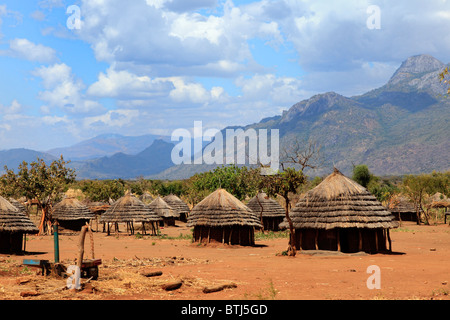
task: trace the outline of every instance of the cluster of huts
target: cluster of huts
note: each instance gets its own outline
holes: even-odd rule
[[[403,210],[411,210],[398,205],[385,207],[365,188],[336,170],[317,186],[303,195],[289,213],[290,222],[287,219],[285,211],[276,200],[270,198],[261,192],[245,204],[223,189],[218,189],[205,198],[191,209],[178,196],[172,195],[154,198],[149,194],[144,194],[139,198],[128,192],[121,198],[111,204],[93,204],[89,207],[74,198],[67,198],[54,206],[53,217],[62,227],[78,230],[87,222],[99,216],[98,221],[104,225],[103,231],[110,234],[112,226],[117,232],[119,223],[127,225],[127,232],[134,233],[134,223],[142,223],[142,230],[145,234],[148,229],[153,235],[157,234],[158,228],[163,226],[168,227],[175,225],[176,220],[187,222],[187,226],[193,228],[193,242],[205,243],[215,242],[233,245],[251,246],[255,244],[255,230],[263,229],[276,231],[289,228],[291,222],[295,232],[295,246],[297,250],[330,250],[348,253],[361,251],[372,253],[391,250],[390,229],[398,227],[398,219],[406,220]],[[38,232],[36,227],[29,219],[23,210],[0,196],[0,251],[9,251],[16,252],[21,250],[23,234]]]

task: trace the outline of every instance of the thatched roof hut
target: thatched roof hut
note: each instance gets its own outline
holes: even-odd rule
[[[373,253],[386,250],[386,238],[390,242],[389,229],[398,227],[398,223],[394,221],[394,217],[368,190],[345,176],[335,168],[334,172],[313,189],[307,192],[297,203],[289,214],[295,229],[296,247],[301,250],[335,250],[345,252],[355,252],[362,251]],[[286,219],[281,223],[285,227],[289,227]]]
[[[109,223],[115,223],[117,231],[118,223],[126,223],[131,229],[131,233],[134,234],[133,222],[142,222],[144,226],[145,222],[151,223],[153,228],[154,227],[153,223],[157,222],[162,219],[152,211],[152,210],[136,197],[129,192],[128,191],[125,195],[113,203],[108,209],[100,218],[100,222],[104,222],[108,224],[108,235],[109,233]]]
[[[414,203],[405,196],[400,194],[391,197],[388,203],[387,208],[393,215],[395,220],[404,221],[413,221],[417,222],[417,212]]]
[[[9,202],[18,209],[26,214],[27,214],[27,209],[25,205],[20,201],[13,198],[8,198]]]
[[[81,227],[91,220],[91,219],[95,219],[95,215],[89,208],[76,198],[67,197],[58,203],[53,207],[52,218],[58,221],[59,225],[60,225],[64,228],[74,230],[81,230]]]
[[[177,196],[173,194],[171,194],[164,197],[163,198],[163,199],[168,205],[172,207],[172,209],[179,213],[179,219],[186,222],[189,214],[190,210],[189,206],[182,200]]]
[[[167,204],[161,197],[158,197],[148,205],[149,208],[160,217],[162,218],[162,221],[160,221],[160,226],[171,226],[175,225],[175,218],[179,218],[179,213],[172,209],[172,207]]]
[[[248,202],[247,206],[261,219],[265,230],[279,231],[279,225],[285,217],[285,209],[275,200],[269,197],[264,193],[260,192]]]
[[[34,224],[25,213],[17,208],[4,198],[0,196],[0,252],[5,253],[19,253],[22,251],[23,235],[28,233],[33,234],[39,232],[38,228]]]
[[[146,191],[141,195],[139,196],[139,200],[140,200],[146,204],[150,204],[154,199],[152,195],[148,192]]]
[[[215,241],[229,244],[248,245],[254,245],[254,228],[261,228],[262,225],[257,216],[253,211],[232,195],[223,189],[218,189],[205,198],[192,209],[188,218],[187,226],[194,226],[194,241],[205,242]]]

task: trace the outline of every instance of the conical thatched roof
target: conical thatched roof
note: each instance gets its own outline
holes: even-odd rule
[[[145,203],[147,204],[151,203],[154,199],[150,193],[146,191],[147,192],[144,192],[140,197],[139,195],[139,200],[140,200]]]
[[[172,217],[175,218],[179,217],[179,213],[178,213],[169,206],[161,197],[158,197],[148,205],[149,208],[160,217],[164,218],[168,218]]]
[[[253,211],[232,195],[223,189],[218,189],[205,198],[192,209],[188,219],[187,226],[206,226],[213,227],[236,226],[262,227],[258,217]]]
[[[175,195],[171,194],[172,195],[165,196],[163,199],[168,205],[172,207],[172,209],[179,213],[179,214],[183,214],[189,213],[190,210],[188,205]]]
[[[158,216],[140,200],[129,192],[127,192],[123,197],[114,202],[106,212],[102,214],[100,218],[100,222],[154,222],[162,219]]]
[[[6,231],[7,232],[37,233],[39,230],[28,217],[26,214],[17,208],[4,198],[0,196],[0,232]]]
[[[27,209],[24,204],[17,200],[13,198],[9,198],[9,202],[18,209],[22,212],[26,214],[27,213]]]
[[[259,216],[262,210],[262,216],[270,218],[275,217],[285,217],[285,211],[279,203],[275,200],[267,196],[265,193],[261,192],[249,201],[247,205],[253,211]]]
[[[398,225],[393,216],[368,190],[349,178],[345,177],[342,173],[335,169],[333,173],[313,189],[307,192],[304,196],[300,198],[296,205],[289,214],[295,229],[302,229],[309,228],[316,229],[351,228],[396,228]],[[286,219],[279,225],[287,228],[288,226]]]
[[[64,199],[58,203],[53,207],[53,211],[52,216],[54,219],[61,220],[70,220],[91,219],[95,219],[95,215],[89,208],[76,198],[71,198],[69,197]]]
[[[390,200],[387,207],[389,211],[399,213],[403,213],[416,212],[416,209],[414,205],[406,196],[402,195],[393,195]]]

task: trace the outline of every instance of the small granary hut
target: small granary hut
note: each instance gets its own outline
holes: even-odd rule
[[[174,226],[175,224],[175,219],[179,217],[179,214],[168,205],[161,197],[157,197],[154,201],[151,202],[148,206],[151,210],[152,211],[159,216],[163,220],[160,220],[160,226]]]
[[[152,195],[148,192],[146,191],[141,195],[139,196],[139,200],[140,200],[146,204],[150,204],[154,199]]]
[[[69,197],[64,199],[58,203],[53,207],[52,218],[57,221],[60,226],[65,229],[80,231],[83,226],[87,223],[89,223],[91,219],[95,219],[95,215],[89,208],[76,198],[71,198]]]
[[[152,210],[136,197],[129,192],[128,191],[125,195],[113,203],[108,209],[100,218],[100,223],[104,222],[107,223],[107,233],[110,234],[110,223],[114,223],[117,233],[119,223],[126,223],[127,227],[127,231],[131,231],[131,234],[134,234],[134,222],[141,222],[143,227],[143,233],[145,233],[145,223],[149,223],[152,229],[152,234],[156,235],[158,227],[158,222],[162,219],[152,211]]]
[[[249,201],[247,205],[262,221],[265,230],[278,231],[279,229],[279,225],[285,217],[285,211],[279,203],[275,200],[269,197],[264,193],[261,192],[256,196]]]
[[[387,208],[393,215],[395,220],[400,221],[412,221],[417,222],[417,213],[416,208],[413,202],[412,202],[406,197],[402,195],[394,195],[389,201]]]
[[[179,214],[179,220],[182,221],[186,222],[190,211],[189,206],[183,201],[180,198],[175,195],[171,194],[172,195],[165,196],[163,199],[169,206]]]
[[[391,244],[389,230],[398,226],[393,216],[368,190],[345,176],[335,168],[333,173],[325,179],[320,184],[300,198],[296,205],[289,214],[295,229],[295,245],[298,250],[323,250],[340,251],[346,253],[352,253],[362,251],[369,253],[375,253],[387,250],[386,241],[389,241],[389,250],[391,250]],[[282,227],[289,227],[286,218],[282,223]]]
[[[218,189],[205,198],[192,209],[189,215],[187,226],[194,227],[193,236],[193,241],[203,243],[216,242],[234,245],[250,246],[254,244],[254,229],[263,227],[256,214],[235,197],[223,189]]]
[[[38,228],[34,224],[25,213],[25,212],[17,208],[4,198],[0,196],[0,253],[10,253],[14,254],[21,253],[24,249],[24,241],[23,243],[24,234],[34,234],[39,232]]]

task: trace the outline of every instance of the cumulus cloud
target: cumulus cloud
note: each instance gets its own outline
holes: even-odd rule
[[[105,61],[109,63],[133,63],[137,65],[151,65],[153,76],[164,76],[197,76],[210,67],[210,74],[221,69],[227,72],[234,71],[241,71],[249,66],[248,62],[253,59],[247,41],[253,37],[260,37],[271,41],[275,38],[281,42],[278,26],[275,22],[269,22],[256,19],[228,1],[223,6],[223,15],[204,15],[195,12],[182,10],[170,11],[166,7],[169,3],[179,6],[187,1],[180,2],[170,1],[125,2],[116,0],[107,3],[103,2],[83,1],[82,7],[83,17],[83,23],[81,29],[76,33],[80,38],[90,43],[98,60]],[[196,1],[196,6],[213,5],[213,1]]]
[[[27,39],[21,38],[12,39],[9,44],[10,49],[2,53],[13,57],[43,63],[53,63],[56,59],[56,51],[49,47],[45,46],[41,44],[36,44],[32,42]]]
[[[174,88],[172,83],[169,80],[160,78],[152,79],[148,76],[139,76],[126,70],[122,70],[118,71],[113,68],[109,68],[105,73],[101,72],[98,77],[98,81],[92,84],[89,88],[87,92],[91,96],[138,100],[144,98],[148,99],[160,96],[168,95],[170,91]]]
[[[57,108],[71,114],[74,116],[80,116],[88,114],[103,112],[104,108],[99,102],[85,98],[84,92],[85,86],[81,80],[75,78],[70,67],[63,63],[49,66],[41,66],[33,71],[33,75],[41,78],[44,89],[44,91],[39,92],[38,98],[47,104],[45,108],[48,112],[48,108]]]

